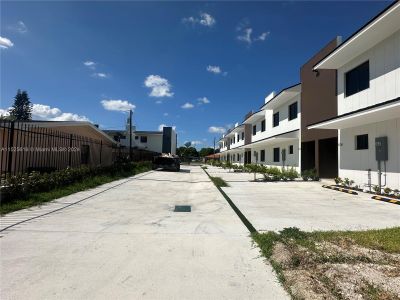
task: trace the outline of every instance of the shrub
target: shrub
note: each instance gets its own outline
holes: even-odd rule
[[[373,185],[372,188],[375,193],[380,193],[381,192],[379,186],[377,185]]]
[[[334,180],[336,185],[338,185],[342,184],[343,180],[339,177],[335,177]]]
[[[394,189],[393,192],[394,196],[399,197],[400,195],[400,191],[398,189]]]
[[[304,181],[308,181],[310,177],[310,170],[304,170],[301,174],[301,176]]]
[[[299,175],[297,171],[292,167],[288,170],[284,170],[282,171],[282,175],[284,180],[288,180],[292,181],[299,177]]]
[[[63,187],[82,180],[88,177],[92,177],[100,175],[108,175],[113,176],[117,175],[126,176],[134,174],[137,170],[141,171],[144,170],[151,169],[151,162],[131,162],[129,163],[120,163],[110,166],[100,166],[91,168],[84,166],[77,168],[68,168],[48,173],[43,173],[35,172],[13,175],[9,175],[1,179],[1,185],[0,194],[3,203],[11,201],[18,198],[21,199],[28,197],[32,193],[49,191],[59,187]]]
[[[390,195],[392,191],[392,189],[388,187],[385,187],[384,190],[384,192],[386,195]]]
[[[282,174],[279,168],[275,167],[272,167],[268,168],[265,175],[264,176],[268,181],[272,180],[273,181],[278,181],[282,178]],[[268,176],[268,180],[267,178]]]
[[[349,187],[350,186],[350,182],[349,178],[344,178],[343,182],[344,186]]]
[[[306,181],[310,180],[317,181],[319,180],[319,177],[317,175],[316,169],[307,169],[309,170],[304,170],[301,175],[302,179]]]

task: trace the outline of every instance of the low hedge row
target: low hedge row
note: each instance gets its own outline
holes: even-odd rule
[[[214,166],[221,167],[224,169],[229,169],[238,170],[244,172],[255,173],[259,173],[263,175],[266,181],[281,181],[279,180],[288,181],[286,180],[292,181],[301,176],[303,180],[307,181],[310,180],[319,180],[315,169],[308,170],[302,171],[301,175],[292,167],[282,170],[276,167],[270,167],[260,164],[255,164],[237,165],[230,162],[224,162],[213,160],[208,162],[209,164]]]
[[[27,198],[32,193],[49,191],[57,188],[66,186],[84,179],[90,177],[106,175],[109,176],[127,176],[135,174],[138,171],[151,170],[151,162],[131,162],[129,163],[119,163],[114,165],[108,166],[89,167],[69,168],[49,173],[45,173],[33,172],[3,177],[1,180],[0,194],[2,203],[9,202],[14,200]]]

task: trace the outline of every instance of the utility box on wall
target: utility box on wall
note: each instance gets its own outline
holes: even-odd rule
[[[387,161],[388,159],[388,140],[387,136],[383,136],[385,137],[376,137],[375,140],[375,144],[376,160],[379,161]]]

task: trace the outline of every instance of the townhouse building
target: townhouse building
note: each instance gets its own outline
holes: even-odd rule
[[[279,167],[293,167],[299,172],[314,168],[321,177],[332,178],[338,175],[337,160],[337,130],[308,129],[307,124],[320,121],[337,115],[336,90],[336,70],[323,70],[317,74],[313,68],[316,63],[337,47],[341,40],[340,37],[336,37],[315,54],[301,67],[300,74],[301,82],[284,89],[277,94],[272,93],[265,98],[264,103],[256,112],[248,113],[241,124],[236,124],[234,128],[221,138],[220,143],[221,160],[228,160],[234,163],[242,164],[253,163]],[[236,134],[236,138],[232,137]]]
[[[297,84],[283,90],[279,93],[266,98],[264,103],[257,112],[246,115],[245,119],[240,125],[236,123],[235,127],[224,135],[219,142],[222,160],[230,161],[239,164],[255,163],[262,164],[269,166],[286,167],[293,167],[300,170],[299,159],[299,152],[300,106],[301,84]]]
[[[400,2],[396,1],[381,13],[342,43],[341,38],[336,37],[310,58],[300,69],[300,84],[286,88],[276,95],[267,97],[263,106],[257,112],[246,115],[244,121],[226,134],[220,141],[221,158],[238,164],[254,163],[282,167],[294,167],[300,171],[315,169],[320,177],[331,178],[338,176],[352,180],[361,187],[370,188],[374,185],[400,189]],[[244,138],[237,140],[237,134],[242,127]]]
[[[396,1],[383,11],[315,65],[313,69],[317,72],[325,70],[333,70],[337,72],[337,102],[338,116],[312,124],[307,124],[309,129],[338,130],[338,161],[339,177],[353,179],[357,185],[368,188],[372,185],[380,185],[381,187],[400,188],[400,2]]]
[[[263,164],[268,166],[287,167],[293,167],[299,170],[299,145],[300,113],[300,106],[301,84],[297,84],[283,90],[269,99],[265,99],[265,104],[261,107],[259,111],[248,117],[243,123],[250,125],[251,131],[251,143],[247,144],[248,149],[247,152],[250,157],[251,162]]]

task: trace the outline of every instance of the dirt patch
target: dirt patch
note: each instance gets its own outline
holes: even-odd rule
[[[400,255],[386,253],[382,251],[370,249],[357,245],[350,239],[340,239],[334,242],[318,242],[313,243],[301,241],[294,239],[287,239],[274,244],[270,260],[280,268],[284,278],[284,284],[295,299],[400,299]]]

